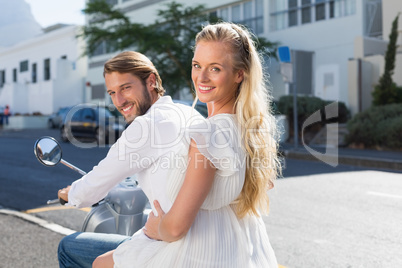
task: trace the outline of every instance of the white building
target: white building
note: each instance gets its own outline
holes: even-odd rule
[[[21,114],[38,112],[42,114],[50,114],[61,107],[78,104],[84,102],[85,98],[85,82],[87,67],[87,57],[81,57],[85,44],[82,40],[76,38],[79,29],[78,26],[66,25],[57,25],[48,28],[45,32],[27,40],[18,43],[11,46],[0,48],[0,106],[9,105],[12,112]]]
[[[353,57],[349,60],[348,65],[349,107],[353,113],[361,112],[371,106],[372,100],[372,93],[380,78],[384,71],[385,65],[384,55],[388,46],[390,32],[392,27],[392,23],[399,13],[398,28],[397,53],[395,60],[395,67],[392,79],[397,85],[402,86],[402,2],[399,0],[382,0],[382,39],[375,39],[365,36],[356,36],[354,44],[354,52]]]
[[[341,101],[350,104],[348,65],[350,59],[355,57],[355,44],[357,36],[364,39],[371,38],[375,47],[380,46],[384,52],[384,43],[380,39],[382,35],[382,0],[254,0],[248,1],[208,0],[201,3],[207,6],[209,12],[214,13],[224,20],[247,24],[258,35],[291,48],[295,69],[295,82],[297,93],[316,96],[326,100]],[[129,15],[133,22],[148,24],[154,22],[156,18],[157,10],[163,9],[163,4],[169,2],[168,0],[155,0],[151,1],[139,0],[108,0],[117,8]],[[105,61],[116,53],[102,53],[107,50],[103,46],[96,55],[89,59],[88,78],[90,85],[87,89],[87,101],[98,101],[106,97],[102,72],[102,68]],[[285,85],[279,71],[279,65],[272,56],[267,62],[276,100],[283,95],[292,93],[292,86]],[[187,6],[199,4],[199,1],[187,0],[177,1]],[[393,9],[399,0],[384,0],[384,2],[393,2],[386,7]],[[354,105],[355,100],[351,98]]]

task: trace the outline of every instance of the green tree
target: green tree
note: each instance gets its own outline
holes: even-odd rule
[[[86,55],[93,55],[100,49],[105,53],[130,49],[134,49],[145,54],[152,60],[159,72],[163,80],[164,87],[171,96],[185,87],[192,89],[191,74],[191,63],[193,55],[194,40],[196,33],[200,31],[203,25],[209,22],[213,23],[219,20],[215,17],[210,17],[203,4],[192,7],[185,7],[181,4],[174,2],[170,2],[166,4],[166,8],[157,12],[157,18],[155,22],[149,25],[145,25],[131,22],[129,18],[123,13],[109,4],[104,0],[97,0],[87,2],[86,8],[83,10],[85,14],[90,15],[90,23],[83,27],[82,35],[87,41]],[[275,48],[277,44],[260,37],[258,45],[262,49],[271,48]]]
[[[398,35],[398,19],[400,14],[398,14],[394,20],[392,24],[392,28],[389,37],[389,42],[385,56],[385,69],[383,75],[380,77],[379,84],[375,86],[375,90],[373,92],[373,104],[377,106],[382,105],[390,104],[400,102],[400,93],[401,89],[393,82],[392,77],[394,72],[395,64],[395,58],[397,46],[396,43]]]

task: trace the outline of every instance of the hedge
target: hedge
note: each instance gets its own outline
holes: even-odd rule
[[[329,104],[333,103],[333,101],[326,101],[321,99],[317,97],[303,96],[297,96],[297,102],[298,124],[298,132],[301,136],[301,129],[304,122],[307,118],[317,111],[321,111],[323,121],[319,122],[307,128],[306,131],[312,128],[316,128],[315,131],[317,131],[317,127],[320,128],[328,123],[332,123],[336,122],[341,123],[346,123],[350,118],[350,112],[346,106],[343,102],[338,102],[338,117],[326,120],[324,114],[324,108]],[[287,95],[280,98],[277,104],[277,108],[281,114],[287,115],[289,122],[290,132],[293,136],[293,95]]]
[[[378,106],[374,106],[356,115],[349,121],[347,125],[349,133],[346,137],[346,143],[362,144],[366,147],[374,147],[379,146],[391,149],[402,149],[402,104],[387,104],[389,105]]]

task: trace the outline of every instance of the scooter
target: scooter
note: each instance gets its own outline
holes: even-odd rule
[[[142,190],[138,185],[135,175],[127,178],[112,189],[105,198],[92,206],[84,221],[81,232],[111,233],[131,236],[138,230],[143,227],[151,210],[150,205],[146,196]],[[37,140],[34,147],[34,152],[39,162],[46,166],[56,166],[59,162],[83,175],[87,173],[70,163],[62,159],[62,149],[59,143],[52,137],[45,136]],[[61,199],[57,199],[46,202],[49,204],[59,203],[63,205],[67,202]]]

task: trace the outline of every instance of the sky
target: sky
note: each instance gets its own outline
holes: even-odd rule
[[[36,21],[44,28],[59,23],[71,24],[84,25],[85,21],[84,14],[80,11],[85,8],[85,0],[24,0],[31,6],[31,10]]]

